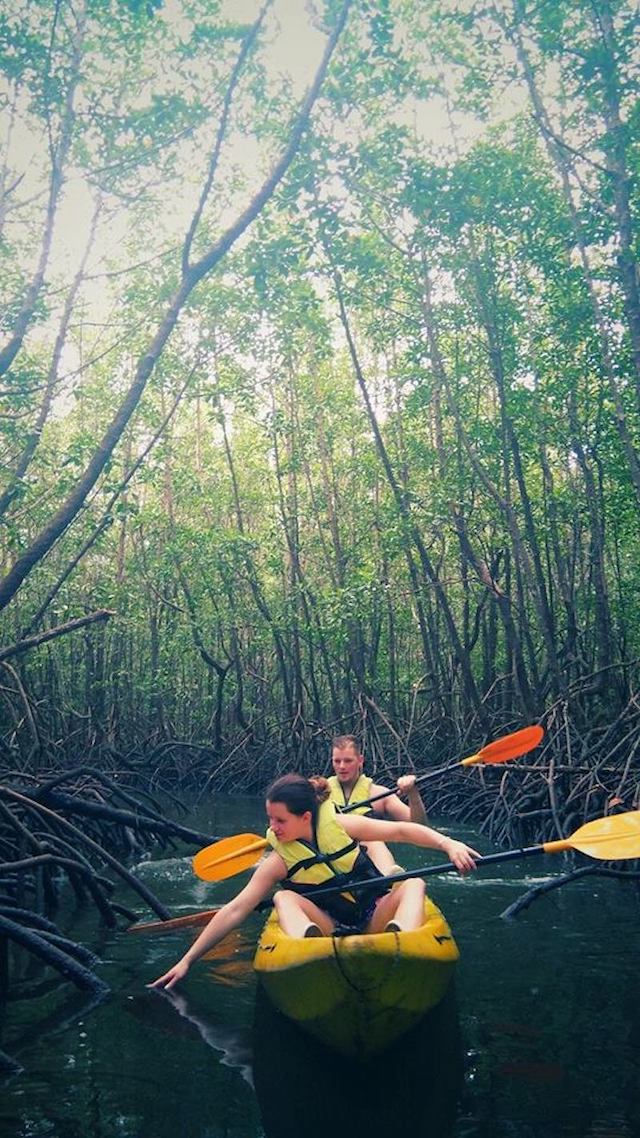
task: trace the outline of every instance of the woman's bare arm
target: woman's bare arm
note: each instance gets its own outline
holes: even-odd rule
[[[239,926],[256,906],[287,873],[283,860],[273,851],[257,867],[247,885],[230,901],[220,908],[180,960],[171,969],[147,986],[170,989],[184,977],[193,963],[222,940],[230,931]]]
[[[340,822],[349,835],[359,841],[405,842],[416,846],[441,850],[461,872],[475,868],[474,858],[481,856],[479,852],[462,842],[448,837],[429,827],[412,822],[375,820],[355,815],[340,815]]]

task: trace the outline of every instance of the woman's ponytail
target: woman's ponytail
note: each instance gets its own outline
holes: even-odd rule
[[[329,784],[326,778],[322,776],[311,776],[308,780],[314,789],[317,801],[320,804],[325,801],[330,797],[330,789]]]

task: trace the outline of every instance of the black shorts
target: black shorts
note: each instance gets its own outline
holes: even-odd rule
[[[390,891],[392,884],[379,881],[380,872],[365,852],[361,850],[350,874],[336,879],[336,885],[340,884],[346,893],[349,889],[349,884],[365,882],[370,878],[376,878],[376,882],[370,886],[362,886],[353,892],[354,901],[336,891],[324,893],[319,892],[332,882],[321,885],[303,886],[287,882],[284,888],[290,888],[301,895],[307,897],[315,903],[335,921],[336,925],[333,936],[352,935],[364,931],[374,913],[378,899]]]
[[[369,903],[365,906],[361,905],[352,905],[353,913],[349,914],[349,919],[347,922],[341,921],[337,921],[332,935],[339,937],[343,936],[360,934],[365,931],[372,917],[376,907],[378,898],[376,897],[370,899]]]

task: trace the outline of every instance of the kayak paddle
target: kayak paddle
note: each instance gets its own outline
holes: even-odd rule
[[[514,849],[476,858],[475,863],[477,868],[487,865],[543,854],[550,854],[572,850],[596,859],[608,861],[640,858],[640,810],[602,818],[586,823],[567,838],[553,840],[533,846]],[[373,878],[368,881],[349,883],[349,892],[375,884],[400,881],[414,877],[425,877],[455,871],[456,867],[452,862],[419,868],[392,875]],[[145,931],[168,930],[207,922],[219,909],[214,909],[164,921],[154,921],[130,926],[129,931]],[[327,885],[314,892],[314,899],[321,894],[344,891],[345,886]],[[268,898],[257,905],[256,910],[263,911],[271,907],[272,901]],[[252,838],[263,841],[254,835],[242,835],[243,839]]]
[[[440,775],[457,766],[463,766],[500,764],[527,753],[539,744],[544,734],[543,728],[534,724],[488,744],[476,753],[460,761],[427,772],[416,779],[417,786],[431,778]],[[388,796],[398,793],[397,789],[388,789],[366,800],[362,800],[340,808],[340,813],[345,814],[369,805]]]
[[[203,880],[212,881],[223,880],[253,866],[268,844],[266,839],[250,833],[246,833],[225,838],[199,851],[193,858],[192,865],[194,873]]]
[[[585,824],[568,837],[554,840],[528,847],[524,847],[475,858],[475,868],[498,863],[543,854],[551,854],[573,850],[595,859],[608,861],[640,858],[640,810],[597,819]],[[350,883],[347,889],[351,892],[371,884],[377,884],[387,881],[392,883],[415,877],[425,877],[454,871],[458,869],[452,862],[406,871],[401,873],[373,878],[368,881]],[[314,890],[314,899],[321,894],[344,890],[345,886],[329,885]]]

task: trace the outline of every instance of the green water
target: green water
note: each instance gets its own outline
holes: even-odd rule
[[[638,980],[640,905],[635,885],[589,877],[546,895],[509,924],[499,914],[529,885],[563,871],[559,855],[490,867],[464,879],[452,874],[430,879],[430,892],[450,920],[461,952],[455,987],[447,1001],[392,1051],[365,1067],[334,1058],[276,1014],[257,992],[250,961],[262,918],[255,916],[219,950],[215,960],[197,964],[176,999],[146,989],[145,983],[164,971],[183,950],[189,933],[135,934],[102,932],[94,914],[68,914],[63,923],[101,956],[100,973],[111,986],[112,996],[94,1008],[54,974],[31,967],[23,989],[37,990],[37,999],[11,1001],[0,1044],[24,1069],[0,1087],[0,1134],[5,1138],[314,1138],[321,1135],[410,1135],[421,1138],[640,1138],[640,1000]],[[226,900],[243,878],[208,886],[192,877],[188,859],[164,856],[137,869],[175,914]],[[263,830],[262,802],[245,798],[219,798],[193,816],[194,825],[217,834]],[[483,838],[459,829],[451,830],[487,853],[492,852]],[[411,867],[429,860],[414,850],[402,850],[402,860]]]

